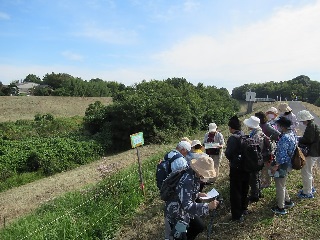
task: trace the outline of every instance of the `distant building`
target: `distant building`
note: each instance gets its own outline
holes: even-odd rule
[[[40,85],[41,84],[30,82],[27,82],[23,83],[17,83],[16,85],[19,91],[19,94],[23,94],[30,95],[33,91],[34,88]]]

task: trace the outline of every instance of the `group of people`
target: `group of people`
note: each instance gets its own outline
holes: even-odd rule
[[[204,223],[200,216],[208,215],[210,210],[216,209],[220,203],[215,199],[208,202],[200,201],[201,197],[207,196],[202,191],[205,184],[214,184],[219,176],[219,168],[223,153],[229,162],[231,221],[243,222],[248,212],[248,207],[250,203],[259,201],[262,196],[262,189],[270,187],[272,177],[275,184],[277,205],[271,209],[276,214],[287,214],[287,209],[294,206],[286,188],[286,182],[288,174],[291,170],[291,159],[298,144],[308,145],[309,151],[305,165],[301,171],[303,187],[298,193],[298,198],[313,198],[315,191],[312,170],[314,166],[320,159],[320,128],[313,122],[314,118],[309,111],[303,110],[294,115],[287,103],[281,103],[278,108],[272,107],[265,112],[259,112],[242,122],[248,129],[247,137],[255,139],[259,143],[260,149],[264,149],[267,137],[271,145],[268,157],[263,159],[264,163],[262,170],[252,172],[248,172],[243,169],[243,160],[240,138],[246,136],[242,130],[242,123],[237,116],[231,117],[228,122],[230,135],[226,145],[223,135],[219,132],[215,123],[210,123],[208,127],[209,131],[205,135],[203,141],[197,140],[191,141],[187,138],[183,138],[169,154],[173,155],[178,152],[184,156],[170,163],[172,172],[184,169],[186,170],[182,176],[176,188],[177,199],[165,202],[165,239],[195,239],[197,235],[205,229]],[[174,233],[183,221],[188,229],[176,238]],[[298,136],[297,131],[300,123],[306,127],[302,136]]]

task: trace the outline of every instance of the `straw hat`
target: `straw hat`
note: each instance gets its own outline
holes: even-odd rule
[[[180,140],[182,141],[186,141],[190,143],[191,145],[192,141],[187,137],[184,137]]]
[[[254,129],[258,128],[260,123],[260,119],[259,118],[255,116],[251,116],[249,119],[245,119],[244,122],[245,125],[250,128]]]
[[[278,110],[283,113],[285,112],[289,112],[293,110],[287,105],[289,104],[285,103],[281,103],[280,105],[279,103]]]
[[[303,111],[299,111],[297,114],[297,120],[300,121],[306,121],[314,119],[314,118],[309,111],[305,110],[301,110]]]
[[[206,155],[203,155],[197,159],[192,159],[190,163],[190,166],[193,170],[204,178],[212,178],[216,177],[216,172],[215,172],[213,159]]]

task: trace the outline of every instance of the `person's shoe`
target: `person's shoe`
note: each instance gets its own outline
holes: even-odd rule
[[[290,201],[285,201],[284,208],[286,209],[291,208],[295,205],[293,201],[292,203],[291,199]]]
[[[249,201],[249,203],[258,202],[259,201],[259,197],[250,196],[248,199]]]
[[[237,223],[243,223],[244,221],[244,217],[242,214],[240,218],[235,218],[231,217],[230,221]]]
[[[283,215],[287,214],[287,212],[285,208],[280,208],[277,206],[272,208],[271,209],[273,213],[274,211],[274,213]]]
[[[303,191],[300,191],[298,194],[298,198],[309,199],[315,198],[314,197],[314,195],[312,193],[308,194],[304,194]]]
[[[244,210],[243,213],[244,216],[248,215],[252,213],[252,211],[248,210]]]
[[[312,194],[315,194],[316,192],[316,190],[313,186],[312,188]]]

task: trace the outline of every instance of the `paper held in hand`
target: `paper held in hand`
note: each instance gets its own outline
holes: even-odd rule
[[[216,148],[220,147],[219,146],[219,143],[205,143],[205,149]]]
[[[205,200],[214,198],[218,196],[219,194],[216,189],[213,188],[212,190],[208,192],[206,197],[200,197],[201,200]]]

